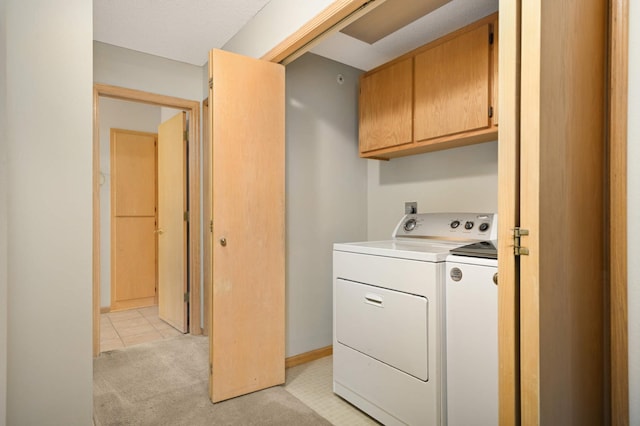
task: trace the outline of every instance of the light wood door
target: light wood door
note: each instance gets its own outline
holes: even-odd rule
[[[491,96],[490,85],[491,76],[490,55],[490,25],[486,24],[425,51],[415,56],[415,91],[414,134],[415,140],[420,141],[490,127],[489,109]]]
[[[209,58],[210,93],[209,97],[213,184],[212,203],[213,211],[213,282],[210,333],[211,362],[210,395],[214,402],[284,383],[285,344],[284,179],[285,168],[284,117],[284,66],[218,50],[211,50]]]
[[[499,212],[501,221],[499,262],[500,360],[500,424],[547,425],[599,425],[608,423],[605,405],[606,391],[605,294],[604,236],[605,126],[606,2],[595,0],[521,0],[517,2],[501,1],[501,65],[500,169]],[[521,245],[529,251],[514,260],[512,228],[516,226],[527,229],[530,234],[521,238]]]
[[[185,214],[187,210],[186,183],[186,115],[183,111],[159,125],[158,131],[158,289],[159,317],[180,331],[188,332],[187,315],[187,269],[187,225]]]
[[[111,133],[111,276],[111,310],[119,310],[151,305],[155,304],[156,288],[156,246],[154,233],[156,217],[156,135],[112,128]]]
[[[374,150],[412,143],[413,137],[412,121],[413,87],[413,58],[408,58],[384,68],[374,73],[363,76],[360,81],[359,110],[359,138],[360,152],[364,153]]]

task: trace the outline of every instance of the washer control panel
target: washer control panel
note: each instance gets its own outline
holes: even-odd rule
[[[392,238],[447,238],[469,240],[473,239],[480,240],[497,240],[497,214],[493,213],[420,213],[418,214],[407,214],[400,220],[393,233]]]

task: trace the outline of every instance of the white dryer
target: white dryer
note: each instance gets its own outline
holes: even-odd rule
[[[334,336],[333,342],[334,372],[333,382],[334,392],[384,424],[444,425],[447,404],[444,394],[444,330],[445,260],[451,249],[482,240],[496,239],[496,214],[455,213],[406,214],[396,227],[391,240],[353,243],[335,243],[333,252]]]

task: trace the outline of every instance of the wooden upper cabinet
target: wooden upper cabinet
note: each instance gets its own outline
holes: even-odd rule
[[[385,159],[497,140],[497,64],[498,57],[497,34],[497,23],[498,17],[496,13],[425,45],[361,76],[360,107],[360,153],[362,157]]]
[[[415,105],[414,128],[416,141],[420,141],[489,127],[491,123],[489,115],[490,100],[489,25],[486,24],[427,50],[415,56]]]
[[[359,102],[360,124],[359,131],[360,151],[364,152],[411,143],[413,139],[412,134],[413,65],[413,58],[409,58],[378,70],[373,73],[364,75],[360,81],[360,95]]]

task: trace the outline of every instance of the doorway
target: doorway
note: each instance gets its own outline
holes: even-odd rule
[[[186,146],[188,153],[188,179],[190,183],[186,192],[187,208],[184,214],[184,218],[188,223],[188,244],[187,249],[189,253],[186,269],[187,274],[188,290],[185,294],[184,300],[189,306],[188,325],[190,334],[201,334],[200,258],[200,151],[199,147],[200,111],[199,102],[113,86],[94,83],[93,183],[93,328],[93,352],[96,357],[100,352],[100,310],[101,302],[100,285],[101,281],[100,242],[100,183],[102,178],[100,174],[100,148],[99,123],[100,117],[99,98],[109,98],[183,110],[190,116],[186,132],[188,136]]]

